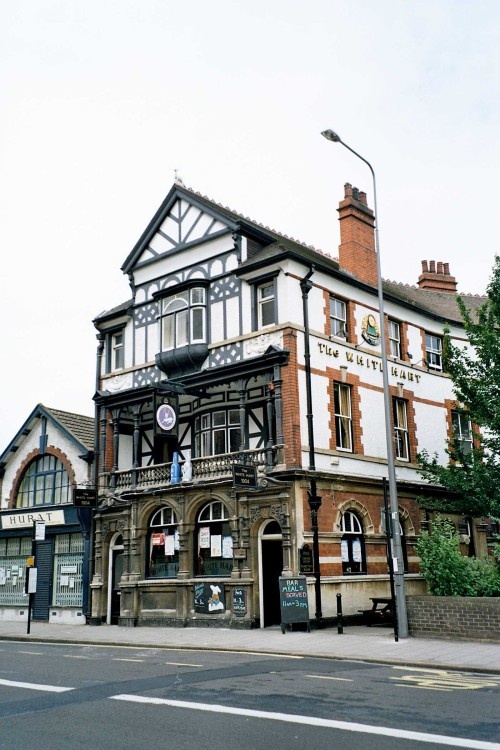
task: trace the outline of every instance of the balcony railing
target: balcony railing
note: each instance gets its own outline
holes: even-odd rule
[[[281,446],[271,449],[250,450],[192,459],[192,478],[187,482],[180,483],[200,483],[210,481],[228,479],[232,477],[232,469],[235,464],[244,464],[256,467],[258,476],[262,476],[277,463],[276,458],[281,455]],[[166,463],[100,474],[100,489],[104,491],[108,489],[115,491],[137,490],[171,486],[171,471],[172,463]]]

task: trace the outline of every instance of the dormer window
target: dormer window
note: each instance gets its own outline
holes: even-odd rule
[[[278,322],[277,293],[277,271],[271,275],[264,277],[260,277],[249,282],[253,288],[252,293],[252,324],[253,330],[257,330],[274,325]]]
[[[124,329],[120,328],[108,332],[106,336],[106,372],[110,373],[124,368]]]
[[[194,287],[161,299],[161,333],[162,351],[167,351],[193,343],[202,343],[206,341],[206,289],[202,287]]]

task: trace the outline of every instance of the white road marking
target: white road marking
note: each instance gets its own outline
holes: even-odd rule
[[[202,668],[204,665],[200,664],[196,664],[172,662],[165,662],[166,665],[184,667]]]
[[[116,661],[135,662],[143,663],[144,661],[143,659],[125,658],[114,658],[111,660]]]
[[[34,690],[49,692],[55,692],[59,693],[74,690],[74,688],[70,687],[64,687],[49,685],[22,682],[0,679],[0,684],[9,687],[15,687]]]
[[[355,680],[348,678],[336,677],[332,676],[318,675],[312,675],[310,674],[305,676],[314,679],[332,680],[337,681],[343,681],[352,682]]]
[[[466,748],[474,750],[500,750],[500,744],[461,738],[383,727],[298,715],[275,712],[269,712],[230,707],[214,704],[195,703],[134,695],[120,694],[122,695],[110,696],[111,699],[129,702],[145,703],[197,710],[202,711],[273,720],[291,723],[308,725],[383,736],[451,746],[455,748]]]

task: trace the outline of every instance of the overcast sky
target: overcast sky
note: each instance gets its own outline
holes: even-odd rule
[[[384,278],[415,285],[424,259],[448,262],[461,292],[484,294],[500,244],[500,213],[497,200],[500,157],[500,3],[496,0],[281,0],[182,0],[25,0],[0,4],[0,233],[2,268],[0,283],[0,452],[4,451],[37,403],[93,416],[96,341],[93,317],[130,297],[128,281],[119,268],[172,185],[176,168],[185,185],[267,226],[337,256],[339,237],[336,209],[346,181],[366,191],[373,207],[373,191],[369,169],[339,144],[328,143],[319,133],[327,127],[336,130],[344,141],[370,161],[376,173],[382,272]]]

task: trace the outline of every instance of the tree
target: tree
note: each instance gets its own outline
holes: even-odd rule
[[[435,455],[431,456],[425,450],[418,454],[421,475],[432,484],[441,486],[447,493],[437,492],[418,500],[425,508],[474,517],[482,516],[500,518],[500,257],[496,255],[491,279],[487,289],[487,300],[473,312],[466,305],[460,295],[457,300],[469,344],[466,348],[452,344],[449,328],[445,329],[443,341],[443,363],[452,380],[454,393],[461,412],[471,421],[473,429],[473,449],[468,453],[464,453],[459,442],[452,439],[448,442],[447,453],[450,460],[448,466],[440,465]]]

